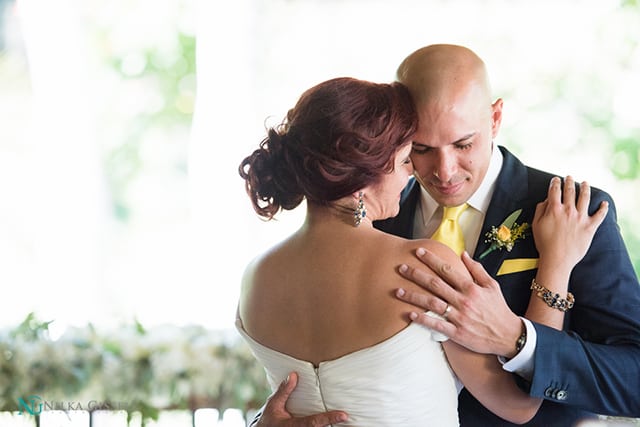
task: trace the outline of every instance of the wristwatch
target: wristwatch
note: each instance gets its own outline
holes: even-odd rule
[[[516,354],[518,354],[526,344],[527,336],[526,329],[525,327],[522,333],[519,337],[516,342],[515,348],[516,350]]]

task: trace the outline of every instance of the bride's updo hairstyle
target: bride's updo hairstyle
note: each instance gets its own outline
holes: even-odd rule
[[[268,130],[268,136],[260,143],[260,147],[242,161],[239,167],[240,176],[245,180],[245,187],[255,210],[262,218],[271,219],[281,209],[290,210],[296,207],[306,198],[308,202],[326,205],[370,185],[378,183],[383,175],[393,171],[395,152],[408,142],[417,128],[417,116],[408,90],[401,83],[381,84],[344,77],[328,80],[305,91],[282,124]]]

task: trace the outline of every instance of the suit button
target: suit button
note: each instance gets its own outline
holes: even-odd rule
[[[552,397],[552,394],[553,396],[555,390],[552,388],[550,387],[546,389],[544,393],[546,397]]]
[[[557,392],[556,399],[560,401],[566,400],[567,396],[567,392],[564,390],[560,390]]]

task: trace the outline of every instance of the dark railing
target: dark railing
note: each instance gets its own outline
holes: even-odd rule
[[[255,410],[251,410],[245,413],[238,409],[228,409],[221,413],[217,409],[209,408],[202,408],[194,411],[186,410],[166,410],[160,411],[157,420],[149,420],[143,421],[139,412],[128,413],[124,411],[110,411],[106,410],[86,411],[64,411],[58,410],[44,411],[39,415],[21,414],[17,412],[0,412],[0,427],[159,427],[246,427],[253,419],[255,415]],[[631,427],[640,426],[640,419],[611,417],[602,416],[599,420],[595,420],[583,423],[585,427]]]
[[[124,411],[114,411],[98,410],[94,411],[80,410],[64,411],[58,410],[44,411],[37,415],[15,412],[0,412],[0,426],[5,427],[141,427],[145,426],[150,427],[246,427],[247,420],[252,421],[255,412],[251,411],[245,414],[240,409],[228,409],[221,413],[216,409],[210,408],[202,408],[194,411],[186,410],[166,410],[159,413],[157,420],[143,420],[139,412],[128,413]]]

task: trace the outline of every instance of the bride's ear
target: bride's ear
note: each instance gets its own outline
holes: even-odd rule
[[[351,194],[352,199],[355,204],[364,203],[364,198],[366,197],[368,188],[363,188]]]
[[[371,192],[371,187],[369,186],[365,187],[364,187],[352,193],[351,196],[357,201],[362,197],[364,197]]]

